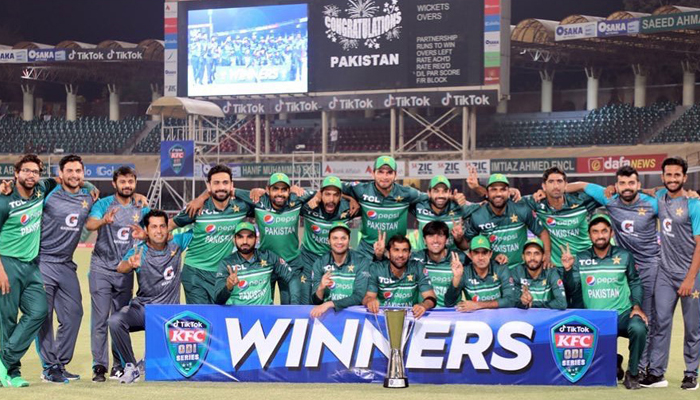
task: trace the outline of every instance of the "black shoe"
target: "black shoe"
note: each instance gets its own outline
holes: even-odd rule
[[[624,370],[622,369],[623,357],[622,355],[618,354],[617,355],[617,380],[619,381],[623,380],[624,376]]]
[[[663,375],[659,376],[653,375],[652,373],[648,373],[644,380],[640,381],[640,385],[645,388],[660,388],[668,386],[668,382]]]
[[[107,368],[101,365],[97,365],[93,367],[93,376],[92,381],[95,382],[105,382],[106,378],[105,374],[107,373]]]
[[[68,372],[65,368],[65,366],[61,366],[61,370],[63,374],[64,377],[71,381],[80,379],[80,375],[75,374]]]
[[[114,365],[111,370],[110,374],[109,379],[114,380],[118,380],[122,377],[124,373],[124,368],[120,365]]]
[[[629,371],[625,373],[625,374],[623,383],[626,389],[633,390],[641,389],[641,386],[639,382],[639,376],[632,376],[629,372]]]
[[[696,376],[686,375],[683,379],[681,386],[682,389],[687,390],[694,390],[698,389],[698,385],[697,378]]]
[[[65,384],[69,382],[67,378],[65,378],[59,366],[55,365],[43,370],[41,377],[42,381],[50,383]]]
[[[648,370],[647,368],[643,368],[645,369],[639,371],[637,377],[638,377],[638,381],[640,382],[646,379],[646,378],[648,374]]]

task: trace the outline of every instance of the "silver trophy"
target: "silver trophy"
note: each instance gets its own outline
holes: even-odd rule
[[[389,338],[390,352],[386,377],[384,383],[384,388],[405,388],[409,386],[405,372],[402,347],[403,349],[403,333],[406,315],[406,309],[388,309],[384,310],[385,322]]]

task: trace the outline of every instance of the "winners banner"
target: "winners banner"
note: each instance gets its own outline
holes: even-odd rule
[[[338,313],[330,312],[319,319],[309,318],[312,306],[237,306],[147,305],[146,310],[146,379],[150,381],[173,381],[180,380],[203,381],[365,383],[382,383],[386,373],[389,347],[383,313],[376,316],[367,312],[363,307],[353,307]],[[406,373],[411,383],[441,384],[605,385],[616,386],[617,314],[613,311],[518,309],[486,310],[469,313],[459,313],[450,309],[431,310],[419,320],[407,319],[404,329],[404,349]]]
[[[194,171],[194,141],[161,141],[161,153],[160,168],[162,177],[179,177],[188,178],[193,177]]]

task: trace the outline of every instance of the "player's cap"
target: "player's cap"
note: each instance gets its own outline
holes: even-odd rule
[[[351,235],[351,231],[347,224],[345,222],[341,221],[335,221],[332,225],[329,231],[329,237],[332,232],[337,229],[341,229],[345,230],[348,235]]]
[[[431,189],[438,185],[438,184],[442,184],[446,186],[448,190],[449,189],[451,188],[451,185],[448,179],[443,175],[437,175],[431,179],[429,188]]]
[[[491,250],[491,248],[490,241],[485,236],[479,235],[478,235],[471,240],[470,246],[470,250],[484,249]]]
[[[597,213],[593,215],[592,215],[589,221],[589,226],[591,226],[596,223],[602,221],[603,221],[610,227],[612,227],[612,223],[610,218],[607,214],[601,213]]]
[[[523,247],[523,254],[529,245],[535,245],[539,247],[542,252],[544,252],[544,245],[541,239],[537,238],[532,238],[527,240]]]
[[[498,173],[494,174],[492,174],[489,178],[487,185],[487,187],[491,186],[492,184],[499,183],[503,183],[508,186],[509,186],[509,182],[506,176],[502,174]]]
[[[338,177],[334,176],[327,176],[323,181],[321,186],[321,190],[322,190],[327,187],[333,187],[337,188],[342,191],[342,182]]]
[[[392,170],[396,171],[397,169],[396,162],[394,158],[390,156],[381,156],[376,159],[374,166],[375,171],[376,170],[380,169],[383,165],[389,166]]]
[[[282,173],[274,173],[276,174],[272,174],[269,180],[268,186],[272,186],[277,183],[280,182],[287,184],[289,186],[291,186],[290,180],[288,176],[286,174]]]
[[[235,235],[242,231],[247,230],[252,232],[255,233],[255,228],[253,224],[249,222],[239,222],[236,226],[234,233],[234,235]]]

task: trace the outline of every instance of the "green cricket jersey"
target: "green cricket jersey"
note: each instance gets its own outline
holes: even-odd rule
[[[238,252],[233,253],[219,262],[216,278],[215,291],[217,304],[250,305],[273,305],[271,281],[276,277],[288,283],[290,287],[292,304],[299,304],[300,284],[299,279],[294,277],[293,271],[287,263],[272,252],[255,250],[252,258],[247,260]],[[237,269],[239,282],[230,292],[225,285],[229,275],[229,266],[232,270]]]
[[[304,235],[302,241],[302,250],[312,253],[318,256],[323,255],[330,251],[329,238],[329,231],[334,221],[347,221],[351,220],[349,209],[349,202],[342,198],[334,214],[328,214],[320,203],[316,209],[311,209],[305,203],[301,210],[301,214],[304,219]]]
[[[469,203],[462,206],[450,200],[444,210],[436,214],[432,208],[430,199],[423,199],[409,207],[409,212],[417,219],[418,225],[417,236],[411,247],[415,250],[421,250],[425,249],[425,244],[422,232],[424,226],[433,221],[441,221],[446,223],[450,230],[447,245],[448,249],[453,250],[457,249],[454,243],[451,230],[454,222],[459,220],[466,221],[471,214],[479,208],[479,204]]]
[[[572,268],[564,273],[564,281],[567,292],[571,291],[572,295],[580,298],[584,307],[588,309],[615,310],[620,314],[628,311],[635,305],[641,306],[643,294],[643,288],[638,274],[635,267],[635,262],[632,253],[618,246],[610,246],[607,255],[601,259],[595,253],[592,247],[577,254]]]
[[[546,269],[542,269],[538,277],[533,279],[530,274],[527,266],[523,263],[512,269],[511,272],[514,282],[517,302],[516,306],[520,308],[526,307],[519,300],[522,293],[522,287],[526,285],[533,299],[532,304],[532,308],[566,309],[567,305],[566,295],[563,281],[555,268]]]
[[[339,311],[350,306],[357,305],[361,305],[364,297],[367,291],[367,281],[370,276],[370,271],[373,265],[367,258],[362,256],[354,250],[349,250],[346,259],[342,265],[337,265],[334,260],[330,251],[320,257],[313,265],[311,278],[312,282],[312,299],[314,304],[321,304],[328,301],[333,301],[335,310]],[[319,299],[316,294],[324,274],[330,271],[333,284],[325,289],[323,299]]]
[[[445,307],[445,295],[448,289],[452,284],[453,273],[451,267],[451,251],[447,252],[445,257],[436,262],[431,259],[427,250],[421,250],[411,253],[411,259],[418,261],[424,266],[423,271],[429,277],[436,295],[437,302],[436,307]],[[467,266],[467,257],[463,251],[455,251],[458,255],[459,259],[463,266]]]
[[[551,246],[551,260],[554,265],[560,265],[562,251],[560,247],[569,245],[571,253],[576,254],[592,246],[588,234],[588,217],[598,206],[595,200],[584,192],[565,194],[563,207],[558,210],[551,207],[546,199],[537,202],[530,196],[525,196],[521,201],[536,213],[537,218],[550,234]]]
[[[0,255],[7,257],[12,257],[24,262],[29,262],[35,259],[38,255],[40,243],[42,216],[45,196],[57,186],[55,179],[45,179],[37,182],[30,198],[23,198],[15,188],[9,196],[0,196]]]
[[[430,279],[424,272],[422,263],[409,259],[403,274],[400,278],[394,275],[391,271],[390,262],[386,260],[376,263],[371,269],[367,287],[367,292],[377,293],[377,297],[381,306],[410,307],[423,301],[421,293],[433,289]]]
[[[374,182],[366,182],[362,183],[343,183],[343,193],[352,197],[360,204],[362,225],[361,231],[362,237],[358,250],[372,259],[374,252],[373,245],[377,239],[379,231],[385,232],[387,241],[395,234],[406,235],[407,225],[408,207],[420,201],[428,199],[428,195],[420,192],[414,188],[394,183],[388,196],[383,196],[376,187]]]
[[[236,190],[236,196],[254,207],[255,220],[260,234],[259,249],[272,251],[288,262],[290,262],[299,256],[299,238],[298,231],[301,208],[308,200],[314,196],[315,192],[308,193],[301,197],[291,194],[287,202],[282,209],[276,210],[272,205],[271,200],[268,194],[262,195],[257,203],[252,203],[249,191]]]
[[[534,235],[540,235],[544,229],[540,221],[534,217],[529,207],[523,202],[515,202],[508,200],[502,215],[496,215],[489,204],[481,205],[471,216],[469,222],[465,227],[465,237],[469,240],[478,235],[486,236],[490,242],[494,255],[502,253],[508,257],[508,267],[513,268],[522,262],[522,248],[528,238],[528,228]]]
[[[460,281],[459,287],[456,288],[451,284],[448,288],[445,295],[445,302],[446,306],[451,307],[456,306],[460,299],[463,292],[466,299],[472,301],[477,301],[482,302],[494,300],[498,302],[498,308],[503,308],[514,307],[517,300],[513,280],[509,268],[503,265],[498,265],[493,259],[489,266],[486,274],[483,278],[479,276],[471,263],[464,266],[464,272]]]
[[[234,246],[233,233],[237,224],[246,218],[253,216],[252,207],[244,201],[235,198],[230,199],[224,210],[217,209],[211,197],[205,201],[201,214],[191,218],[184,209],[173,220],[178,227],[182,227],[192,224],[193,237],[186,254],[184,263],[188,266],[210,272],[216,272],[220,261],[232,252]]]

